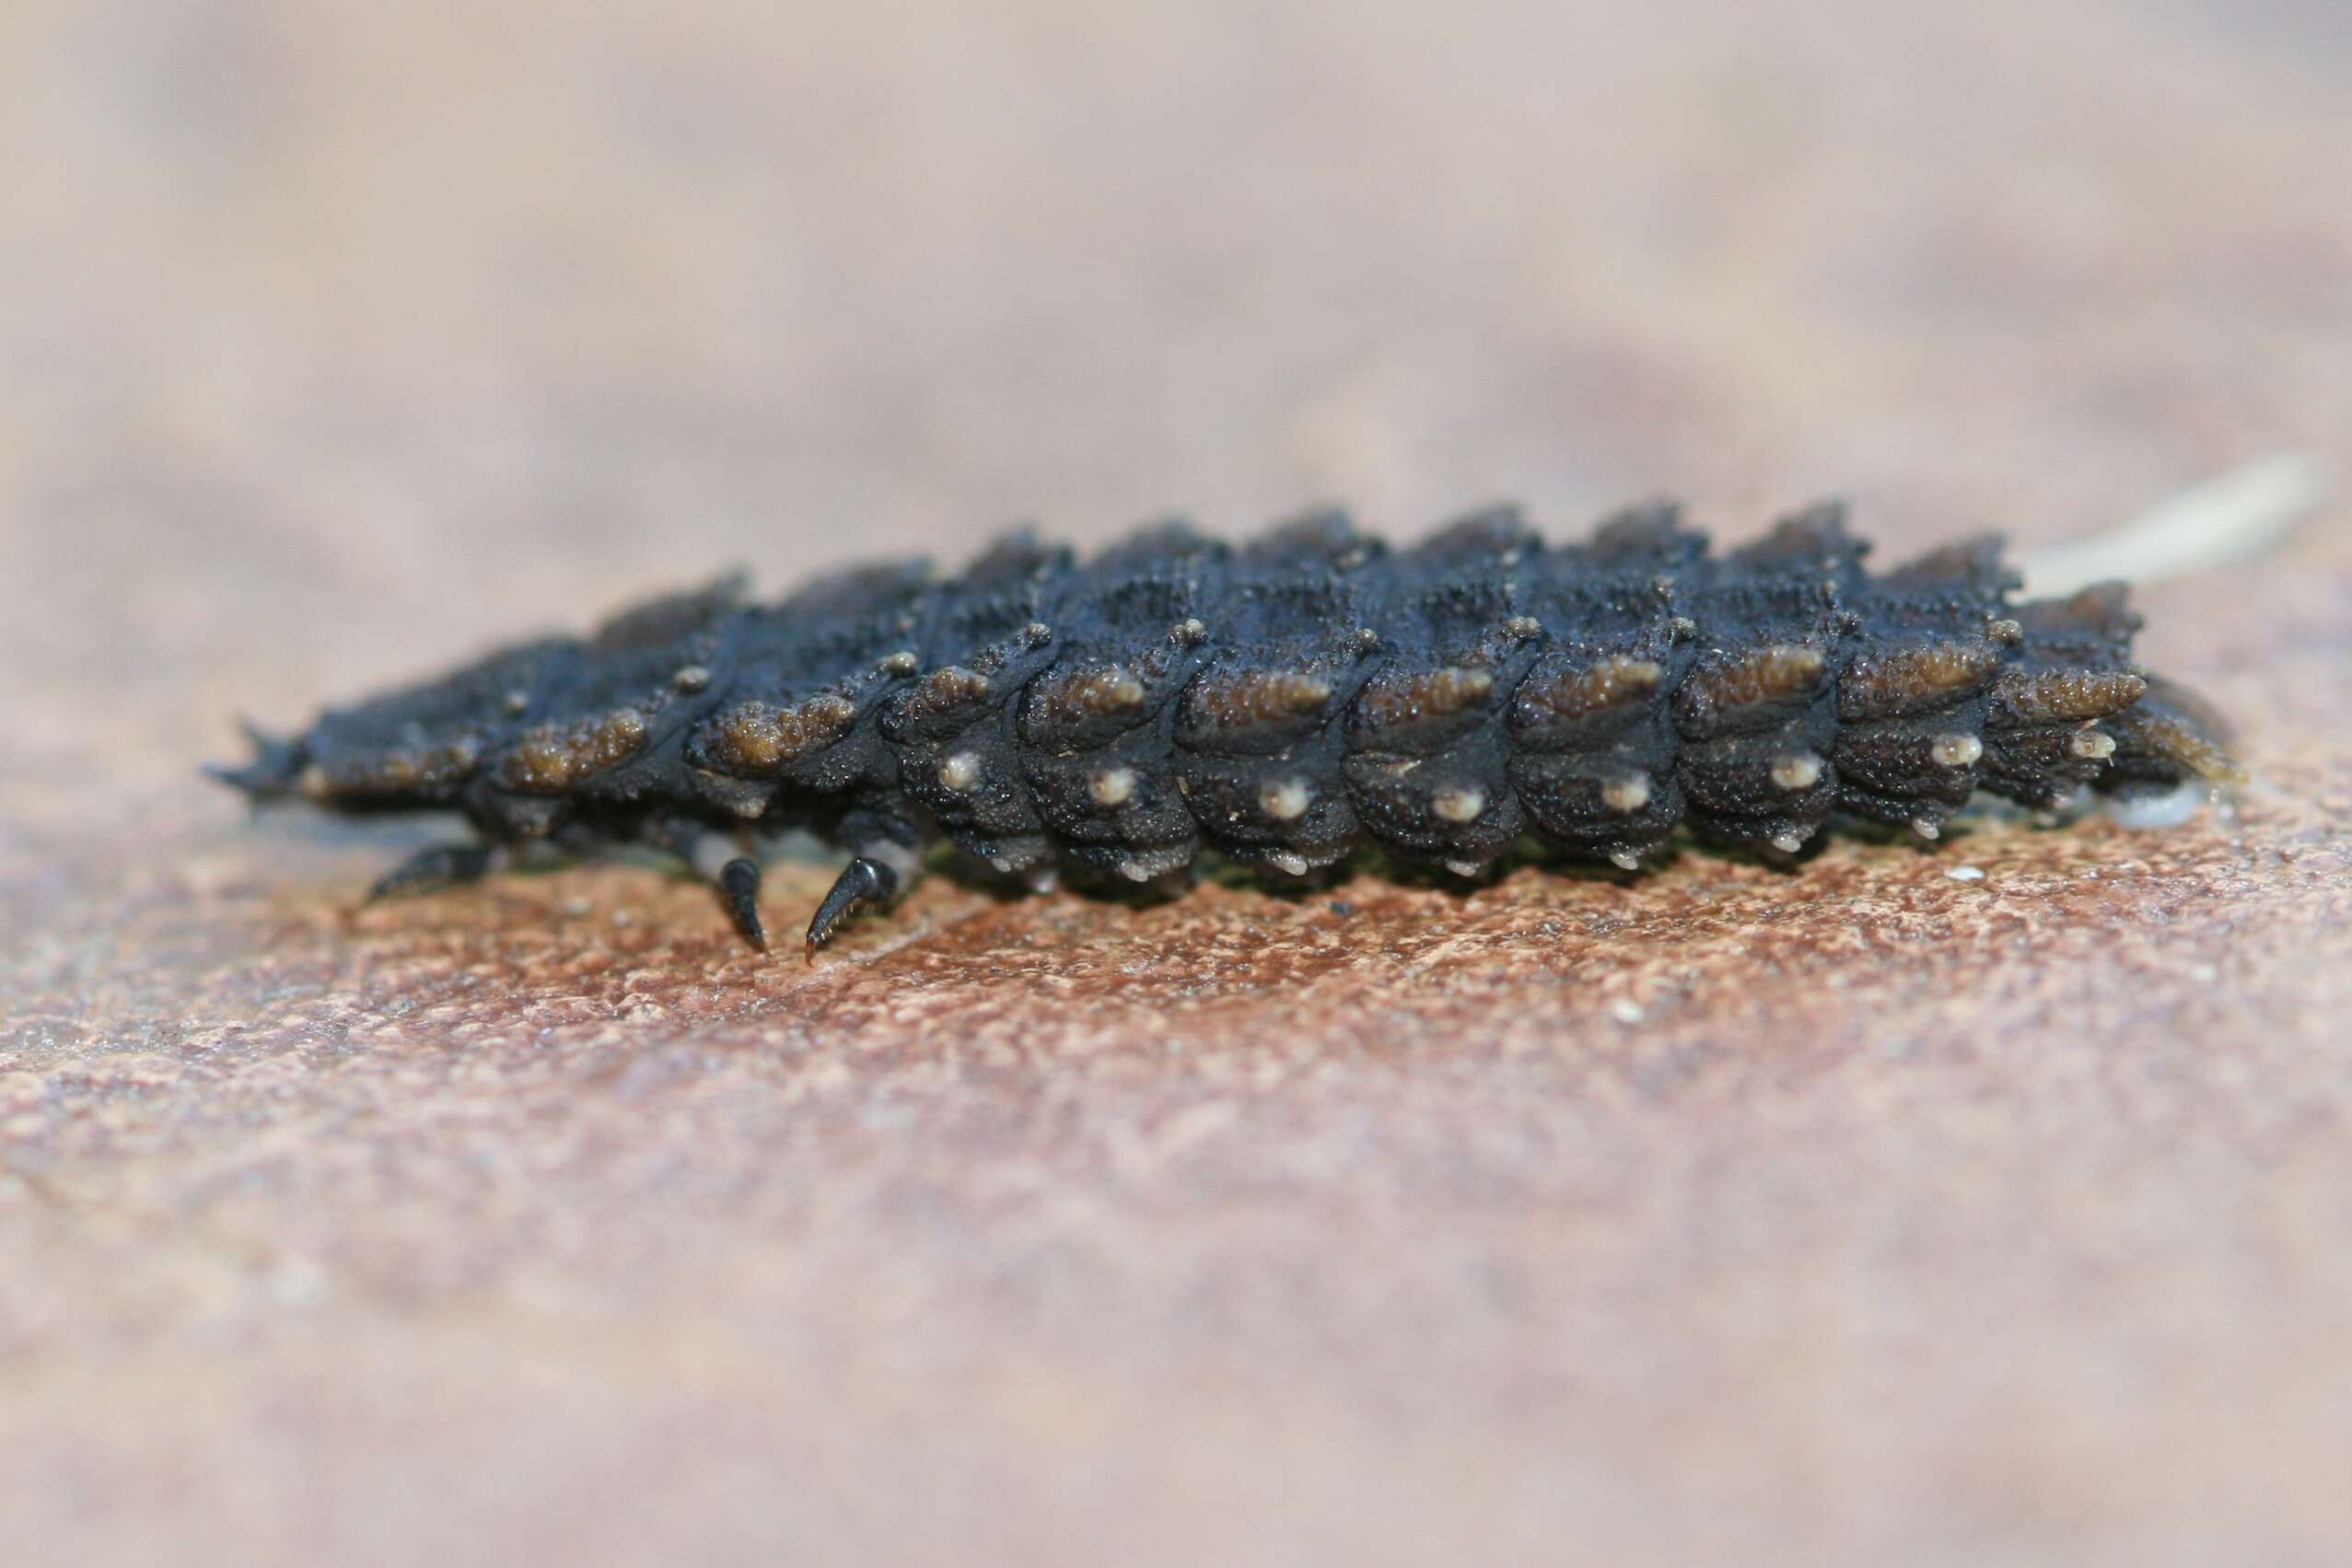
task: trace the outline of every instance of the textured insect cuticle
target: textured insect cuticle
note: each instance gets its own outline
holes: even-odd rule
[[[225,777],[257,795],[304,794],[335,808],[458,807],[498,842],[565,830],[565,842],[644,837],[656,822],[838,832],[852,845],[917,843],[934,827],[984,860],[1018,871],[1065,860],[1145,882],[1179,871],[1204,847],[1298,877],[1368,841],[1464,876],[1481,875],[1522,830],[1629,870],[1682,820],[1756,848],[1794,855],[1836,813],[1865,817],[1932,842],[1974,787],[2044,807],[2080,784],[2144,791],[2234,772],[2203,706],[2130,663],[2135,617],[2111,589],[2012,604],[2009,576],[1985,549],[1959,548],[1872,576],[1834,508],[1803,512],[1749,546],[1713,557],[1670,508],[1647,507],[1613,518],[1589,542],[1546,548],[1507,514],[1482,515],[1411,549],[1386,552],[1327,517],[1227,551],[1179,529],[1158,530],[1089,563],[1034,544],[1006,546],[959,579],[891,567],[844,576],[768,609],[723,591],[657,601],[582,639],[518,645],[425,687],[332,714]]]

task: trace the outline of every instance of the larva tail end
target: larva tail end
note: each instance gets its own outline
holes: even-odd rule
[[[2228,725],[2205,699],[2167,679],[2150,675],[2142,698],[2104,723],[2115,738],[2115,752],[2097,785],[2104,793],[2146,793],[2195,781],[2219,788],[2244,784],[2248,775],[2228,750],[2231,736]]]

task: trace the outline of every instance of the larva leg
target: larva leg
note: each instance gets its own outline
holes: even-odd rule
[[[851,798],[837,816],[816,824],[818,836],[848,850],[853,855],[816,910],[806,932],[805,952],[812,963],[817,949],[828,943],[847,917],[860,909],[890,907],[917,879],[924,866],[926,833],[918,808],[893,791]]]
[[[763,876],[758,863],[744,855],[728,860],[719,872],[717,883],[730,916],[740,935],[755,948],[764,952],[768,947],[757,902]]]
[[[828,942],[843,920],[856,909],[871,906],[885,907],[897,898],[902,882],[899,872],[882,859],[859,855],[845,866],[815,912],[807,932],[806,955],[812,963],[818,948]]]
[[[384,898],[433,891],[473,883],[491,870],[497,860],[499,846],[487,842],[432,846],[417,852],[375,882],[367,896],[370,901]]]
[[[646,837],[685,860],[693,870],[715,886],[738,933],[754,948],[765,952],[767,942],[758,905],[763,873],[757,861],[739,853],[739,847],[725,835],[691,822],[657,821],[646,828]]]

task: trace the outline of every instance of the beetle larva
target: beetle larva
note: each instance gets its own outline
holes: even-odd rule
[[[2200,701],[2130,661],[2135,618],[2119,584],[2017,604],[1997,539],[1969,540],[1875,575],[1835,505],[1814,506],[1723,557],[1661,503],[1621,513],[1584,542],[1549,548],[1509,509],[1479,514],[1395,552],[1333,514],[1304,518],[1235,549],[1175,525],[1147,531],[1086,560],[1023,535],[998,542],[958,575],[896,563],[829,576],[771,606],[748,601],[739,579],[642,605],[591,633],[507,647],[440,679],[327,714],[297,737],[255,737],[255,760],[215,775],[259,798],[299,794],[336,811],[456,809],[479,836],[416,854],[377,885],[380,894],[472,880],[518,842],[548,837],[575,849],[640,841],[677,853],[716,883],[743,936],[763,947],[753,845],[763,837],[808,829],[850,857],[806,933],[811,955],[853,909],[892,901],[938,835],[999,869],[1045,880],[1064,866],[1148,882],[1183,871],[1202,851],[1300,877],[1366,844],[1474,877],[1524,835],[1631,871],[1679,825],[1773,856],[1793,856],[1836,815],[1895,825],[1931,840],[1977,789],[2043,807],[2090,789],[2144,794],[2234,775],[2218,723]]]

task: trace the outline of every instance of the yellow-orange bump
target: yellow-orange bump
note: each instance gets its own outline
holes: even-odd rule
[[[1540,676],[1522,684],[1519,698],[1524,720],[1537,724],[1577,719],[1638,700],[1656,690],[1666,671],[1654,660],[1626,656],[1609,656],[1583,668]]]
[[[318,770],[320,794],[361,796],[402,794],[459,782],[472,773],[480,759],[479,744],[468,736],[432,747],[399,747],[348,759],[339,759]]]
[[[1449,716],[1477,708],[1491,697],[1495,683],[1492,673],[1483,669],[1451,667],[1388,678],[1368,685],[1357,699],[1357,713],[1363,722],[1375,727],[1409,722],[1418,718]]]
[[[1214,672],[1195,683],[1188,694],[1187,706],[1193,722],[1210,729],[1240,729],[1311,715],[1321,711],[1333,696],[1333,683],[1322,675],[1304,671],[1238,669]]]
[[[635,756],[643,747],[648,735],[643,716],[633,710],[620,710],[596,720],[584,720],[568,726],[544,725],[526,734],[498,760],[499,782],[520,794],[557,795]]]
[[[1827,661],[1820,649],[1804,644],[1776,644],[1752,651],[1729,663],[1699,669],[1691,678],[1690,689],[1694,699],[1720,708],[1732,708],[1788,698],[1808,691],[1822,676]]]
[[[2032,675],[2016,674],[2003,678],[1994,688],[1995,704],[2013,725],[2083,722],[2102,718],[2131,705],[2146,692],[2146,680],[2128,671],[2054,670]]]
[[[1998,669],[1997,650],[1985,643],[1943,642],[1867,655],[1847,670],[1838,682],[1841,715],[1854,720],[1928,710],[1985,685]]]
[[[1111,664],[1072,668],[1054,672],[1032,686],[1030,698],[1030,712],[1045,724],[1067,726],[1109,717],[1141,707],[1147,694],[1144,683],[1124,666]]]
[[[964,666],[952,664],[934,671],[918,681],[902,699],[903,714],[917,720],[950,715],[981,703],[994,691],[988,676]]]
[[[758,702],[741,703],[707,724],[701,738],[708,760],[723,772],[747,776],[762,776],[829,747],[847,734],[856,719],[856,706],[837,694],[822,693],[787,709]]]

